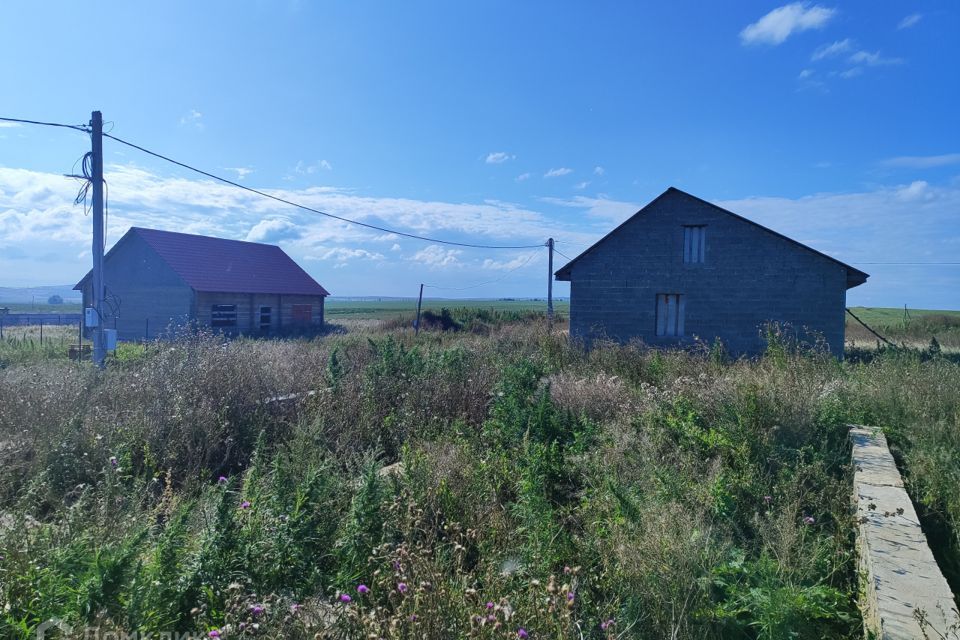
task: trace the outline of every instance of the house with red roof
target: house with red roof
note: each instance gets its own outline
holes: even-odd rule
[[[170,334],[178,327],[193,324],[230,334],[267,335],[315,330],[324,324],[324,299],[330,294],[278,246],[197,235],[133,227],[111,249],[104,258],[105,304],[103,314],[104,327],[117,329],[119,340],[150,339]],[[92,271],[74,287],[82,292],[84,309],[92,305]]]

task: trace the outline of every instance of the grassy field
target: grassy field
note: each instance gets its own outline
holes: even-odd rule
[[[343,319],[361,319],[392,320],[400,317],[413,319],[416,315],[417,299],[361,300],[340,300],[333,298],[325,302],[325,316],[332,321]],[[546,311],[546,300],[475,300],[465,299],[459,300],[426,298],[421,309],[436,311],[446,308],[464,308],[473,310],[506,311]],[[567,316],[569,311],[569,301],[555,301],[555,311]]]
[[[373,329],[306,340],[224,342],[214,336],[190,335],[177,342],[125,348],[105,371],[25,350],[0,370],[0,638],[33,637],[36,626],[51,616],[106,632],[218,632],[221,637],[345,638],[853,638],[861,636],[846,423],[875,424],[886,428],[951,580],[960,576],[960,455],[960,366],[927,352],[883,351],[846,363],[774,342],[762,360],[729,362],[717,353],[661,352],[610,344],[584,352],[535,317],[509,322],[520,309],[451,314],[463,331]]]
[[[9,309],[11,313],[60,313],[64,314],[73,313],[78,313],[83,309],[80,303],[66,303],[58,305],[52,305],[44,303],[38,303],[34,304],[28,303],[16,303],[0,302],[0,308],[5,308]]]
[[[960,351],[960,311],[936,310],[908,310],[906,314],[903,309],[854,307],[850,311],[886,338],[896,343],[921,348],[929,346],[934,337],[940,346],[954,352]],[[876,344],[877,338],[848,315],[846,323],[847,333],[847,341],[860,345]]]

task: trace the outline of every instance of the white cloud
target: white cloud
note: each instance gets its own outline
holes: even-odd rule
[[[960,153],[952,153],[948,154],[927,156],[903,156],[886,159],[881,164],[889,167],[919,169],[925,169],[960,164]]]
[[[303,161],[299,161],[294,169],[295,173],[302,175],[312,175],[317,173],[321,170],[332,171],[332,166],[330,162],[324,159],[323,159],[311,164],[308,164]]]
[[[254,225],[247,234],[245,239],[248,241],[275,244],[281,241],[296,239],[300,237],[301,233],[297,226],[288,219],[284,218],[273,218],[262,220]]]
[[[583,181],[574,185],[574,189],[581,190],[585,189],[592,183],[589,181]]]
[[[443,267],[458,265],[458,256],[463,253],[462,250],[454,249],[445,249],[437,245],[430,245],[411,256],[411,260],[425,264],[431,267]]]
[[[236,173],[238,181],[243,181],[246,176],[254,172],[254,168],[244,167],[224,167],[224,170]]]
[[[544,175],[545,178],[559,177],[567,175],[573,172],[573,170],[564,166],[559,168],[553,168],[547,171]]]
[[[337,262],[345,262],[356,259],[361,259],[378,261],[386,259],[382,254],[359,248],[336,247],[328,250],[318,255],[306,255],[305,260],[333,260]]]
[[[486,258],[481,265],[483,269],[503,271],[512,271],[525,266],[536,264],[543,252],[538,250],[533,253],[523,254],[518,255],[508,260],[497,260]]]
[[[527,172],[517,176],[515,179],[516,182],[522,182],[527,180],[531,177],[531,173]]]
[[[401,245],[396,243],[394,243],[391,247],[390,251],[400,251],[401,249]]]
[[[897,29],[900,30],[910,28],[916,25],[922,18],[922,14],[916,13],[907,16],[902,19],[898,24]]]
[[[16,122],[0,121],[0,128],[14,128],[22,126],[20,125],[22,124]]]
[[[504,152],[490,152],[486,157],[485,162],[488,164],[500,164],[515,158],[515,156]]]
[[[637,203],[618,201],[603,197],[592,198],[585,196],[576,196],[568,199],[556,198],[541,198],[545,202],[561,206],[585,210],[589,216],[608,220],[618,224],[642,208]]]
[[[202,120],[203,114],[195,109],[191,109],[187,114],[181,117],[180,122],[180,126],[192,126],[199,130],[204,129],[204,124]]]
[[[870,52],[861,50],[851,55],[847,60],[853,64],[865,64],[868,66],[874,66],[900,64],[904,61],[900,58],[886,58],[882,57],[879,51],[875,52]]]
[[[826,8],[819,5],[811,6],[805,2],[795,2],[773,10],[756,22],[749,25],[741,31],[740,36],[742,44],[747,45],[760,43],[778,45],[785,41],[792,33],[813,29],[823,28],[836,13],[834,9]]]
[[[798,79],[806,79],[810,77],[815,73],[812,69],[803,69],[800,73],[798,77],[800,78]]]
[[[594,167],[593,171],[594,175],[600,176],[604,175],[605,171],[605,167],[599,165]]]
[[[841,54],[851,50],[853,46],[852,40],[848,38],[840,41],[836,41],[831,44],[822,45],[815,50],[811,56],[811,61],[816,61]]]
[[[863,73],[863,69],[860,67],[854,67],[837,74],[842,78],[847,79],[859,76]]]

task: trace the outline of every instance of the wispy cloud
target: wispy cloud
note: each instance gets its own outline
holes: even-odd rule
[[[894,65],[903,63],[903,59],[899,58],[884,58],[879,51],[875,52],[870,52],[862,50],[851,55],[847,60],[853,64],[861,64],[869,66]]]
[[[573,169],[565,167],[561,167],[559,168],[552,168],[545,173],[544,178],[561,177],[573,173]]]
[[[522,267],[536,264],[543,252],[538,251],[534,253],[519,254],[510,259],[498,260],[486,258],[481,265],[483,269],[503,271],[511,271]]]
[[[574,185],[574,189],[581,190],[585,189],[592,183],[589,181],[583,181]]]
[[[813,76],[815,72],[811,69],[804,69],[799,73],[798,78],[802,80],[807,79]]]
[[[515,158],[515,156],[510,154],[506,152],[491,152],[486,156],[485,161],[488,164],[501,164],[507,161]]]
[[[862,67],[854,67],[838,73],[839,77],[846,79],[853,78],[862,75],[863,71]]]
[[[302,175],[312,175],[317,173],[322,170],[327,171],[331,171],[333,168],[330,162],[326,159],[322,159],[313,163],[307,163],[301,160],[297,164],[294,169],[295,173]]]
[[[0,122],[0,128],[12,128],[21,127],[20,123],[15,122],[1,121]]]
[[[605,168],[599,165],[594,167],[593,171],[594,175],[598,176],[602,176],[605,172]]]
[[[191,109],[187,114],[181,117],[180,122],[180,126],[191,126],[199,130],[204,130],[203,114],[195,109]]]
[[[614,200],[606,197],[598,197],[576,196],[572,198],[540,198],[544,202],[565,207],[583,209],[589,216],[619,223],[638,211],[641,207],[635,203]]]
[[[254,172],[254,168],[244,167],[224,167],[224,170],[232,172],[236,174],[238,181],[243,181],[245,177]]]
[[[335,247],[316,255],[306,255],[305,260],[333,260],[339,262],[345,262],[358,259],[378,261],[384,260],[385,256],[381,253],[369,251],[361,248],[339,247]]]
[[[899,23],[897,27],[898,30],[907,29],[912,27],[916,25],[922,18],[922,14],[914,13],[903,18]]]
[[[462,250],[454,249],[445,249],[437,245],[430,245],[425,248],[415,253],[411,258],[411,260],[425,264],[431,267],[445,267],[455,265],[458,261],[458,256],[463,253]]]
[[[527,172],[524,173],[519,175],[515,178],[516,183],[517,182],[522,182],[527,180],[531,177],[531,173]]]
[[[811,61],[817,61],[844,53],[850,51],[853,47],[853,42],[848,38],[843,40],[834,42],[830,44],[826,44],[822,45],[815,50],[811,56]]]
[[[778,45],[785,41],[792,33],[823,28],[835,14],[836,10],[818,5],[812,6],[805,2],[795,2],[772,10],[757,21],[745,27],[740,33],[741,43],[745,45],[760,44]]]
[[[926,156],[902,156],[890,158],[881,162],[882,165],[895,168],[926,169],[946,166],[960,164],[960,153],[951,153],[947,154]]]

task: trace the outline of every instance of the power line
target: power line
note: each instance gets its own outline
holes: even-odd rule
[[[493,245],[466,243],[439,239],[395,230],[343,217],[282,198],[257,189],[252,188],[197,168],[145,148],[104,132],[103,136],[147,154],[218,181],[255,194],[295,207],[344,222],[382,232],[429,242],[469,248],[488,249],[517,249],[540,248],[544,244],[528,245]]]
[[[0,117],[0,121],[47,126],[73,129],[87,133],[91,132],[88,126],[82,125],[74,125],[59,123],[48,122],[4,117]]]
[[[865,265],[875,265],[898,266],[960,266],[960,262],[859,262],[856,264]]]
[[[555,248],[554,247],[554,252],[565,258],[569,261],[572,261],[573,259],[567,256]]]

